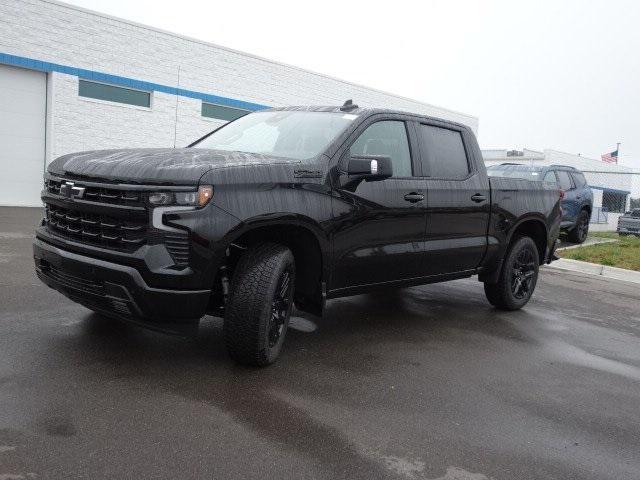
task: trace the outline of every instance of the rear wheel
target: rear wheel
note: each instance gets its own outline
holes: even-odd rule
[[[588,234],[589,224],[589,220],[590,220],[588,211],[582,209],[579,215],[575,226],[568,234],[568,239],[572,242],[582,244],[586,239]]]
[[[505,310],[518,310],[528,303],[536,287],[539,268],[539,255],[535,242],[529,237],[520,237],[513,242],[503,263],[498,283],[484,283],[485,294],[490,303],[497,308]]]
[[[248,250],[241,258],[236,266],[231,285],[229,298],[225,308],[224,335],[228,353],[237,362],[245,365],[264,366],[273,363],[280,353],[288,326],[292,306],[295,283],[295,268],[294,257],[289,249],[279,244],[265,243]]]

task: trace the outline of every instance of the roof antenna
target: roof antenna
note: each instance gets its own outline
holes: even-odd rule
[[[358,105],[352,103],[354,102],[350,99],[348,100],[346,100],[343,105],[340,109],[341,111],[345,111],[345,112],[353,110],[359,108]]]

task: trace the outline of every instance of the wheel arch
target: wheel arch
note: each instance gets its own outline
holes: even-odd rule
[[[539,257],[539,262],[542,266],[546,257],[548,245],[548,230],[544,220],[539,217],[529,216],[521,219],[512,227],[507,238],[505,253],[503,260],[509,247],[515,239],[521,236],[529,236],[535,243],[538,249]]]
[[[280,216],[276,215],[252,219],[244,222],[227,236],[227,264],[231,276],[238,259],[246,249],[250,248],[258,243],[273,242],[284,245],[292,251],[296,265],[296,280],[295,301],[298,308],[318,315],[321,314],[324,291],[323,287],[328,276],[329,239],[318,223],[307,217],[289,214]]]
[[[479,280],[486,283],[492,284],[497,282],[505,259],[509,251],[511,245],[515,238],[525,235],[531,237],[535,243],[538,249],[540,266],[544,263],[548,247],[548,230],[543,218],[529,215],[518,220],[509,231],[506,237],[502,254],[498,258],[495,267],[490,270],[481,272],[479,276]]]

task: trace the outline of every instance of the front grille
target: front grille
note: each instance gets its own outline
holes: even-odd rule
[[[127,205],[134,206],[143,204],[144,198],[141,192],[126,190],[115,189],[106,187],[88,186],[81,185],[85,188],[83,198],[90,201],[116,205]],[[63,180],[57,179],[48,179],[46,185],[47,191],[55,195],[60,195],[60,191]]]
[[[85,278],[78,277],[58,269],[46,262],[42,261],[39,266],[41,272],[62,285],[97,296],[105,296],[104,283]]]
[[[176,267],[182,268],[189,265],[190,255],[190,232],[170,232],[152,227],[150,219],[150,212],[146,203],[146,193],[142,192],[115,188],[111,185],[97,186],[95,182],[89,186],[80,181],[69,181],[56,178],[48,178],[45,182],[45,225],[52,234],[81,243],[126,252],[132,252],[146,244],[151,245],[164,244]],[[74,191],[68,191],[69,184],[82,191],[81,198],[71,195]],[[60,191],[63,184],[66,191]]]
[[[125,219],[61,207],[53,204],[46,204],[45,213],[48,227],[54,233],[86,243],[104,247],[128,250],[134,250],[146,242],[147,226],[147,219]]]

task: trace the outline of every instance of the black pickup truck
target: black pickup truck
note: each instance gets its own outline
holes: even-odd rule
[[[43,282],[96,312],[167,332],[186,333],[206,314],[224,317],[224,334],[230,356],[241,364],[266,365],[275,360],[281,349],[293,303],[300,310],[321,316],[325,300],[378,289],[383,296],[386,289],[451,280],[478,275],[491,305],[512,311],[525,305],[535,289],[539,266],[553,259],[561,221],[560,192],[548,184],[520,179],[488,178],[474,134],[466,126],[434,118],[395,111],[359,108],[347,101],[342,107],[291,107],[254,112],[223,126],[185,148],[92,151],[62,156],[49,165],[42,194],[46,214],[35,235],[34,250],[36,273]]]

